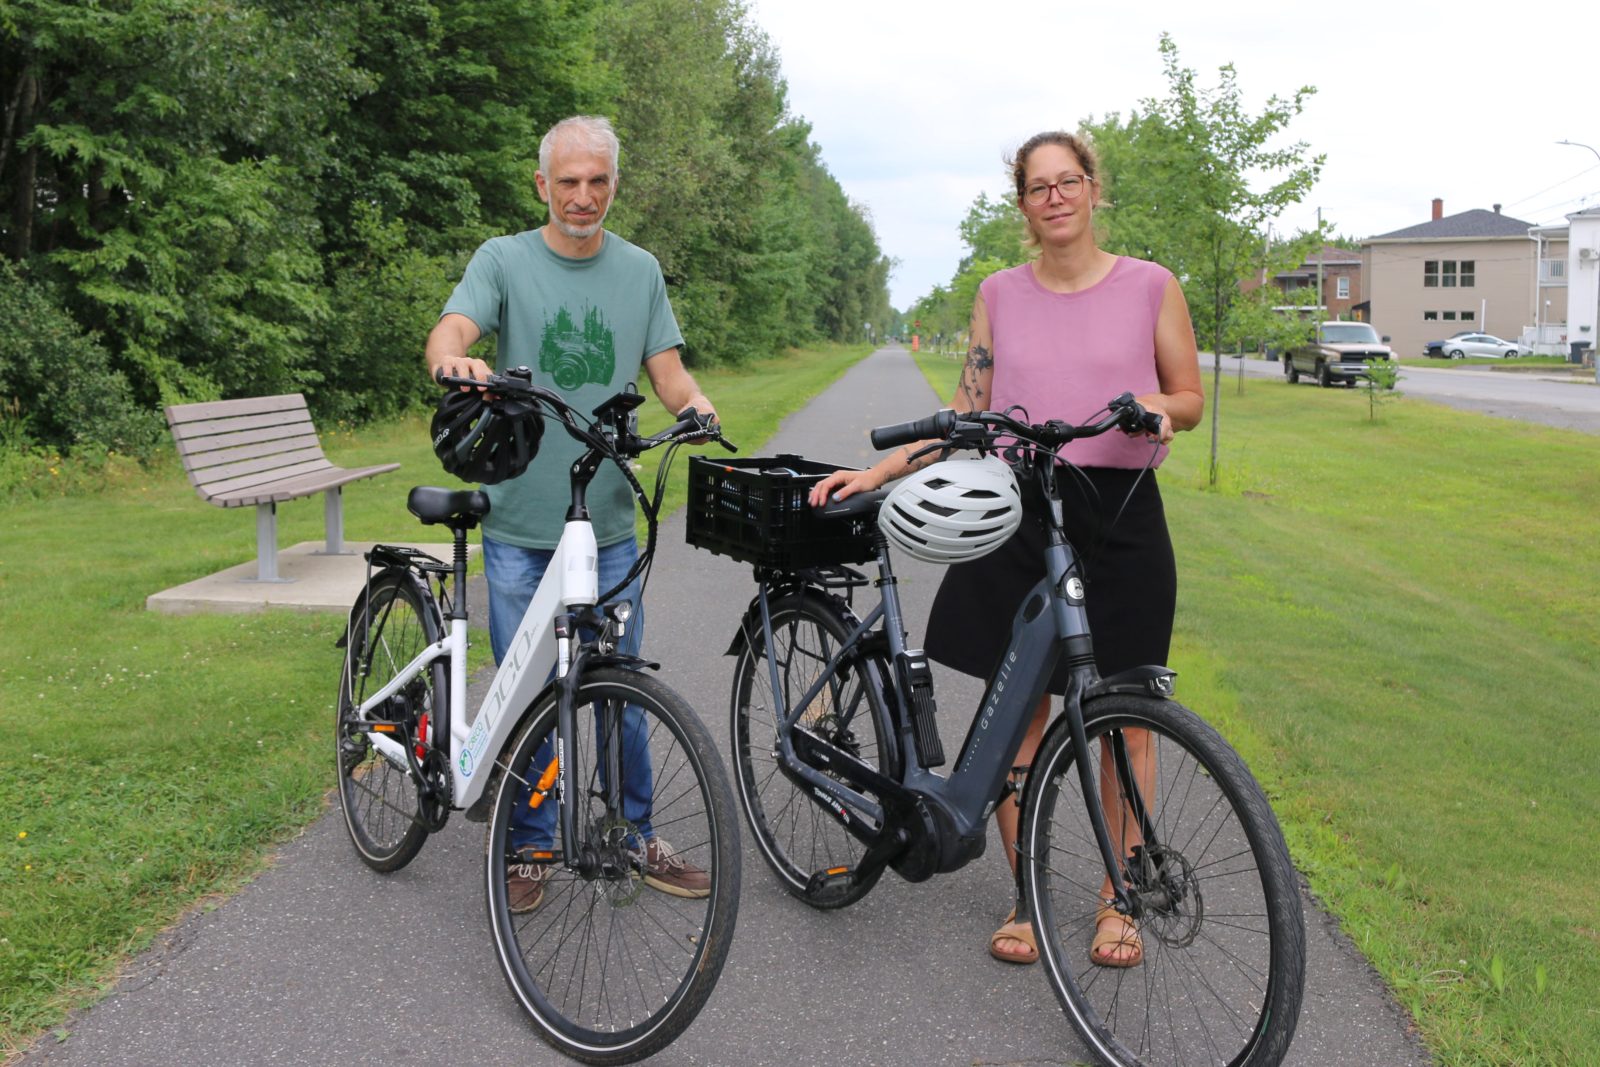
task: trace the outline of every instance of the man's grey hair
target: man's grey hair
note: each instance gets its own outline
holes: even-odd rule
[[[607,156],[609,160],[609,171],[614,178],[617,174],[620,144],[615,132],[609,121],[604,117],[580,115],[564,119],[554,125],[542,139],[539,148],[539,169],[548,175],[551,155],[556,141],[563,141]]]

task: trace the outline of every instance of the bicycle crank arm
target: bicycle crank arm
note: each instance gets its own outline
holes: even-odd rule
[[[897,827],[887,831],[875,833],[868,841],[868,847],[855,867],[837,866],[820,870],[812,874],[807,885],[807,894],[814,896],[830,889],[848,889],[858,882],[872,881],[904,852],[910,842],[910,834],[903,828]]]

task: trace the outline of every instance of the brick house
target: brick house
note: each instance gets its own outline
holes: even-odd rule
[[[1362,256],[1359,252],[1327,245],[1314,252],[1299,266],[1278,272],[1269,279],[1263,279],[1264,271],[1241,284],[1241,290],[1247,292],[1265,285],[1271,285],[1285,294],[1297,289],[1316,289],[1320,264],[1322,278],[1322,317],[1326,319],[1358,319],[1363,317],[1357,306],[1362,304]]]

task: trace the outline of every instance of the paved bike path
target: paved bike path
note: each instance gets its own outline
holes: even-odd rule
[[[533,1034],[504,984],[487,930],[480,871],[483,828],[455,817],[405,870],[381,877],[357,862],[334,810],[278,851],[271,867],[236,896],[191,914],[133,962],[110,996],[37,1043],[19,1062],[28,1066],[396,1063],[567,1064]],[[702,1015],[675,1044],[649,1062],[662,1065],[905,1067],[944,1064],[1074,1064],[1087,1059],[1039,969],[1002,964],[986,955],[987,939],[1009,907],[1010,880],[996,838],[983,858],[961,871],[913,886],[889,872],[867,898],[842,912],[815,912],[781,891],[744,834],[744,881],[736,936],[720,983]],[[664,663],[663,676],[701,711],[727,760],[727,697],[732,663],[721,655],[752,589],[747,567],[685,546],[681,514],[664,525],[648,599],[647,655]],[[1405,1067],[1430,1063],[1404,1015],[1335,924],[1307,897],[1308,979],[1303,1015],[1288,1063],[1312,1067]],[[928,414],[939,402],[904,350],[885,348],[864,361],[780,428],[769,443],[741,442],[747,455],[791,452],[847,465],[873,462],[867,428]],[[937,689],[946,746],[959,745],[982,687],[977,681],[943,671]],[[938,569],[907,560],[899,573],[914,641],[938,580]]]

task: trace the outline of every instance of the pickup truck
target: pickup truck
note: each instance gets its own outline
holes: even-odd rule
[[[1336,383],[1354,386],[1357,380],[1366,377],[1366,363],[1371,360],[1394,358],[1386,336],[1380,338],[1372,325],[1361,322],[1330,321],[1317,326],[1316,342],[1295,347],[1285,352],[1282,357],[1285,374],[1289,383],[1297,383],[1302,375],[1314,378],[1320,386],[1328,387]]]

